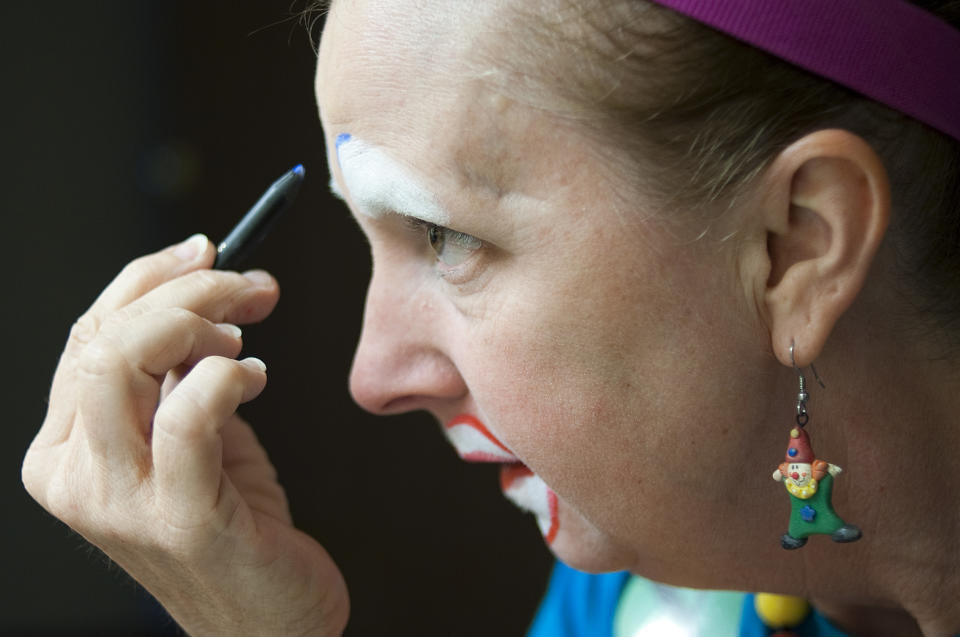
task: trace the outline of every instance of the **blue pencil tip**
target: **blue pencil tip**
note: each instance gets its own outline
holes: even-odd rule
[[[292,173],[293,172],[299,176],[304,176],[305,172],[305,170],[302,164],[298,164],[292,169]]]

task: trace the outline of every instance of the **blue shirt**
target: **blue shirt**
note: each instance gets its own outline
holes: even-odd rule
[[[614,619],[624,590],[632,576],[626,572],[593,575],[580,572],[557,561],[551,575],[548,589],[526,637],[611,637],[614,633]],[[755,611],[753,594],[744,594],[738,631],[728,637],[767,637],[778,631],[765,626]],[[850,637],[836,628],[814,609],[801,624],[788,630],[801,637]],[[726,637],[722,634],[710,632],[711,637]]]

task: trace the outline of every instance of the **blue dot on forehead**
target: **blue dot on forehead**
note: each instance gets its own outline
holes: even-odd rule
[[[795,457],[796,456],[798,452],[796,448],[790,448],[788,451],[788,455],[791,457]]]
[[[335,145],[338,149],[341,144],[345,143],[351,139],[351,134],[343,133],[338,135],[335,141]]]

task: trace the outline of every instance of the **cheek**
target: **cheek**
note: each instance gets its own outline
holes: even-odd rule
[[[529,466],[574,503],[592,497],[592,490],[616,476],[619,481],[638,482],[639,465],[653,463],[656,451],[636,414],[644,412],[643,402],[666,398],[655,380],[643,379],[641,361],[652,358],[649,345],[635,331],[651,330],[649,323],[637,320],[637,300],[626,295],[623,282],[607,279],[601,286],[593,276],[589,281],[573,280],[560,286],[555,278],[543,294],[531,289],[521,298],[505,296],[490,304],[502,310],[477,324],[471,335],[469,363],[460,365],[476,402],[498,435]],[[612,505],[617,494],[603,499]]]
[[[740,317],[724,318],[716,307],[729,307],[729,285],[672,263],[623,260],[627,248],[609,250],[619,257],[602,269],[597,264],[560,275],[527,278],[544,283],[540,288],[528,286],[511,295],[509,285],[489,292],[485,306],[499,308],[474,324],[458,365],[480,410],[495,433],[571,507],[610,537],[629,538],[631,533],[683,537],[679,526],[688,525],[692,534],[704,515],[702,475],[693,469],[708,459],[741,457],[752,434],[717,422],[716,414],[743,414],[742,402],[729,383],[717,383],[717,369],[736,359],[736,335],[744,329]],[[721,462],[711,480],[736,481],[738,466]],[[672,510],[669,520],[653,524],[650,510]],[[750,386],[750,372],[737,372],[730,379]],[[709,337],[723,332],[723,343]],[[710,495],[710,507],[719,500]]]
[[[610,420],[610,395],[623,393],[618,388],[630,386],[632,371],[625,363],[620,340],[606,337],[620,328],[607,324],[612,330],[605,330],[599,317],[581,308],[558,307],[554,298],[530,295],[522,303],[505,299],[495,304],[503,309],[492,319],[480,322],[474,334],[469,369],[463,369],[464,374],[472,378],[471,391],[491,419],[510,428],[503,434],[511,443],[532,452],[571,440],[576,445],[583,444],[585,433],[593,431],[593,442],[602,442],[602,431],[592,426],[594,422]]]

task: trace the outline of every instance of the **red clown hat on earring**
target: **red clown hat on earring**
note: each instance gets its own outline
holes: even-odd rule
[[[787,462],[794,463],[801,463],[812,464],[815,458],[809,437],[805,430],[799,427],[794,427],[790,433],[791,439],[785,457]]]

